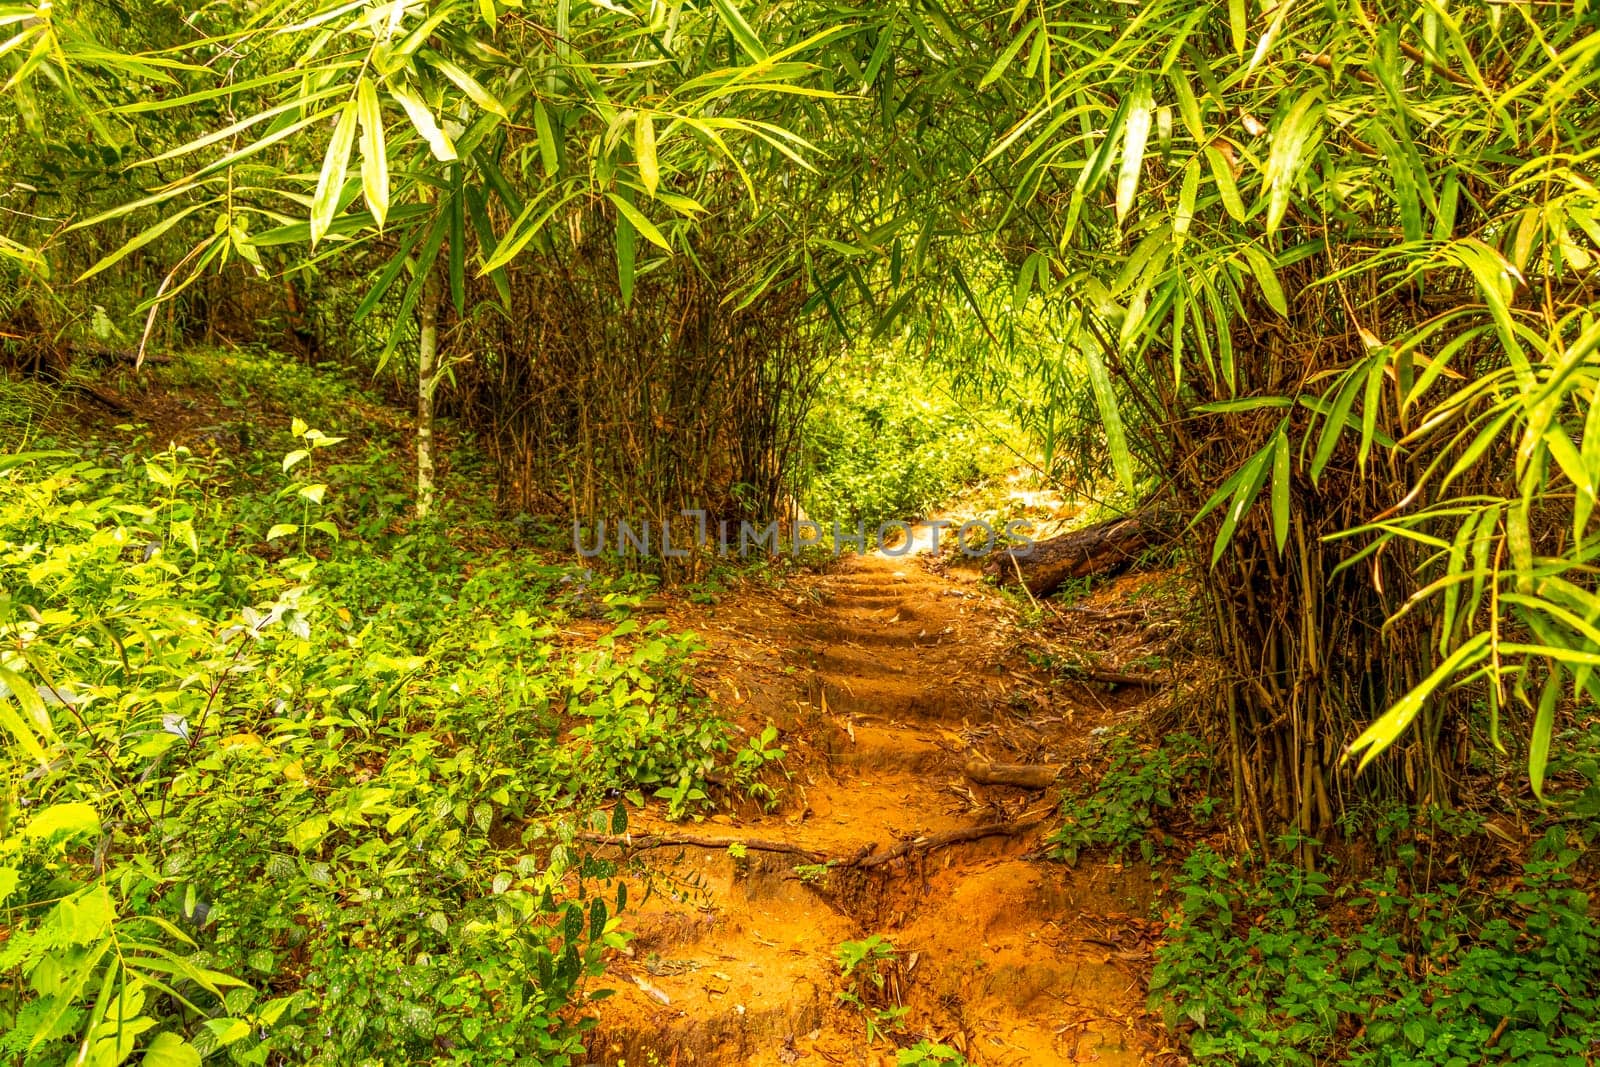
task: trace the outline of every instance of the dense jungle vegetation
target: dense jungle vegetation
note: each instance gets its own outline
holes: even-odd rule
[[[739,1027],[661,990],[662,960],[635,955],[642,900],[713,900],[723,891],[654,862],[668,848],[709,849],[744,879],[752,854],[781,857],[787,883],[851,914],[854,936],[824,946],[831,1020],[793,1026],[824,1045],[900,1064],[1040,1062],[914,984],[945,962],[859,898],[887,898],[913,856],[1003,837],[1066,887],[1062,923],[1081,922],[1075,877],[1132,870],[1150,888],[1140,949],[1091,932],[1136,970],[1145,1042],[1128,1062],[1582,1065],[1600,1057],[1600,913],[1590,899],[1600,812],[1600,16],[1584,0],[165,0],[0,3],[0,1058],[11,1064],[678,1063],[678,1047],[615,1039],[627,995],[687,1014],[707,1035]],[[1038,728],[997,778],[963,756],[973,827],[880,831],[829,853],[808,836],[826,718],[863,725],[826,679],[804,691],[794,655],[802,636],[858,673],[925,675],[954,695],[964,671],[926,657],[969,640],[974,675],[1012,689],[947,713],[944,762],[889,770],[962,778],[952,753],[999,743],[972,722]],[[729,627],[837,600],[831,534],[806,551],[606,553],[577,546],[620,522],[866,526],[857,549],[894,548],[881,523],[947,517],[1039,523],[1039,537],[1137,529],[1138,547],[1039,586],[1024,556],[908,562],[937,591],[872,623],[914,628],[853,661],[848,642],[807,616],[728,638]],[[795,1033],[703,1046],[699,1062],[801,1062]],[[1133,624],[1139,652],[1113,664],[1074,627]],[[1016,1006],[1059,1034],[1094,1014],[1039,998]],[[739,657],[773,646],[782,668],[762,674]]]

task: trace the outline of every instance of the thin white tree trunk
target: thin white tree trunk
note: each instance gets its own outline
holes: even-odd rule
[[[418,519],[426,519],[431,511],[435,491],[433,431],[434,415],[433,395],[437,371],[438,321],[441,293],[436,273],[430,263],[423,284],[420,313],[420,332],[416,432],[417,462],[416,512]]]

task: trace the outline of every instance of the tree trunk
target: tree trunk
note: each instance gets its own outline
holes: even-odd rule
[[[434,396],[438,351],[438,315],[441,302],[441,291],[433,265],[428,264],[421,295],[419,359],[416,428],[417,463],[416,512],[418,519],[426,519],[431,511],[434,495],[434,450],[433,446]]]
[[[1019,576],[1029,592],[1036,596],[1047,596],[1070,578],[1114,575],[1127,567],[1155,538],[1152,517],[1142,514],[1104,522],[1026,546],[1001,552],[985,568],[1003,584],[1016,584]]]

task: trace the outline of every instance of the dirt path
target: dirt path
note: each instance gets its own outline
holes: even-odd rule
[[[973,1064],[1147,1063],[1156,1050],[1143,1008],[1151,891],[1148,873],[1089,863],[1073,871],[1037,855],[1058,803],[1058,792],[974,786],[961,773],[969,758],[1082,760],[1099,710],[1018,702],[1004,605],[970,579],[937,575],[914,558],[848,557],[832,573],[789,586],[783,597],[680,620],[709,635],[709,683],[723,713],[757,728],[769,717],[781,729],[793,776],[779,811],[720,815],[701,824],[663,824],[640,812],[631,833],[749,841],[742,857],[726,847],[676,844],[649,852],[657,880],[651,898],[633,913],[632,955],[614,959],[607,979],[620,993],[604,1003],[589,1062],[606,1064],[895,1063],[891,1039],[868,1043],[865,1014],[840,1003],[839,943],[879,934],[897,949],[880,1004],[906,1007],[900,1045],[924,1037],[962,1050]]]

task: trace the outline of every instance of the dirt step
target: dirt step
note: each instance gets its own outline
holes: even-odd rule
[[[837,572],[822,576],[819,581],[831,586],[878,586],[935,590],[944,588],[946,583],[920,570],[901,570],[891,571],[879,568]]]
[[[804,658],[807,666],[814,670],[843,676],[878,677],[914,677],[915,663],[909,665],[883,656],[877,652],[858,647],[832,645],[809,651]]]
[[[869,593],[838,593],[832,592],[825,594],[824,605],[832,609],[877,609],[885,612],[906,613],[905,617],[914,617],[915,609],[910,606],[914,598],[898,593],[873,591]]]
[[[913,647],[929,647],[939,644],[947,635],[942,627],[919,623],[902,623],[889,627],[869,619],[841,618],[831,621],[815,621],[800,624],[796,629],[802,637],[812,642],[856,644],[864,646]]]
[[[900,677],[866,677],[822,672],[814,677],[810,686],[812,703],[820,705],[825,699],[828,709],[841,714],[864,714],[879,718],[905,721],[926,720],[955,722],[964,718],[962,713],[974,710],[972,696],[950,688],[928,689],[914,680]]]
[[[859,771],[893,770],[925,775],[939,770],[952,762],[952,757],[936,738],[925,733],[894,726],[860,724],[831,730],[821,739],[823,751],[831,767]]]

